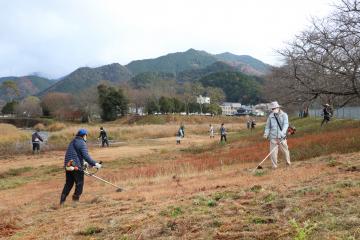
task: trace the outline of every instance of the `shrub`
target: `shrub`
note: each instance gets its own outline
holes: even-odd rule
[[[54,123],[53,123],[48,126],[47,126],[46,130],[50,132],[53,132],[62,130],[67,126],[64,123],[56,122]]]
[[[33,128],[40,131],[44,131],[46,128],[44,124],[40,123],[36,124]]]

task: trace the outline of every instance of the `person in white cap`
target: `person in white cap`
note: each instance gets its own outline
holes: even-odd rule
[[[324,123],[326,124],[331,120],[332,114],[332,110],[329,104],[325,103],[327,104],[322,105],[324,106],[323,111],[323,120],[321,124],[322,127]]]
[[[278,148],[284,153],[287,165],[291,165],[290,159],[290,155],[286,139],[286,136],[289,125],[288,116],[285,112],[280,109],[281,107],[277,101],[270,103],[270,106],[272,111],[268,117],[265,127],[264,138],[269,139],[270,141],[270,151],[272,152],[271,157],[272,164],[274,169],[278,168],[278,163],[277,159],[278,155]]]

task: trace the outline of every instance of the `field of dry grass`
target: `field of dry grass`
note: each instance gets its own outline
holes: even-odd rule
[[[213,124],[217,133],[222,122],[226,123],[227,130],[232,132],[239,131],[245,127],[246,117],[228,117],[218,116],[214,117],[206,116],[190,116],[168,115],[161,116],[145,116],[133,120],[129,116],[120,120],[104,124],[97,123],[95,124],[81,124],[53,122],[46,126],[40,123],[33,127],[49,133],[49,137],[46,142],[42,144],[41,148],[47,150],[64,150],[69,142],[80,128],[85,128],[89,131],[88,140],[90,144],[99,144],[98,139],[100,126],[104,127],[108,134],[109,140],[113,142],[125,142],[146,139],[155,139],[175,136],[181,123],[185,124],[185,134],[208,135],[209,124]],[[31,136],[31,132],[27,130],[20,130],[8,124],[0,124],[0,133],[3,132],[7,136],[0,141],[0,155],[8,155],[20,153],[29,153],[31,149],[30,142]],[[261,124],[265,119],[259,118],[256,120]],[[9,146],[8,142],[13,143]]]
[[[4,159],[0,176],[0,238],[9,239],[158,239],[347,239],[360,239],[360,174],[360,143],[359,139],[360,123],[355,121],[334,121],[324,128],[319,129],[319,122],[311,119],[292,120],[299,132],[288,139],[293,163],[290,168],[285,168],[284,160],[280,160],[280,169],[272,171],[268,160],[262,170],[252,171],[255,166],[268,152],[268,143],[261,138],[261,127],[252,132],[234,125],[227,144],[219,144],[217,138],[211,141],[206,134],[206,125],[186,125],[186,134],[181,146],[175,145],[175,137],[170,134],[160,138],[139,140],[135,138],[129,139],[126,145],[102,149],[90,147],[90,153],[95,159],[104,161],[104,167],[98,175],[124,187],[126,191],[118,194],[112,187],[98,182],[91,178],[86,178],[85,190],[80,202],[75,206],[69,199],[64,208],[58,208],[58,200],[64,180],[64,174],[61,168],[63,151],[52,151],[36,156],[20,155]],[[157,125],[156,132],[172,131],[174,126]],[[130,132],[134,133],[147,126],[132,126]],[[121,127],[108,125],[108,130],[121,131]]]

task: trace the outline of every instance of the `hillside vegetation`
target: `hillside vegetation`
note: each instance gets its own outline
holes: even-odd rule
[[[124,67],[117,63],[112,64],[103,66],[96,68],[83,67],[76,70],[63,78],[54,85],[39,94],[44,95],[49,92],[57,92],[74,93],[78,93],[88,88],[95,87],[103,81],[107,81],[118,84],[127,81],[132,77],[128,70]]]
[[[35,95],[40,92],[46,89],[55,83],[56,81],[52,80],[42,77],[31,75],[30,76],[16,77],[4,77],[0,78],[0,86],[3,82],[7,81],[11,81],[15,82],[17,86],[19,91],[19,96],[17,97],[25,97],[31,95]],[[0,89],[0,99],[3,100],[8,100],[4,89]]]

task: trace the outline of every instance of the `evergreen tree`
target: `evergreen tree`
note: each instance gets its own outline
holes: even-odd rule
[[[153,98],[149,98],[146,102],[145,108],[145,112],[147,112],[149,114],[153,114],[160,111],[160,107],[158,103],[158,102],[155,97],[151,97]]]
[[[122,89],[120,88],[117,89],[113,87],[108,87],[104,85],[99,85],[98,88],[99,99],[99,103],[100,107],[102,110],[101,118],[105,121],[111,121],[116,120],[119,115],[123,116],[127,113],[128,109],[128,101],[124,94]]]
[[[18,102],[16,101],[10,101],[9,103],[8,101],[2,109],[1,112],[3,114],[14,114],[15,112],[16,107],[18,104]]]
[[[159,101],[160,111],[163,113],[170,113],[174,112],[174,103],[172,99],[173,98],[168,98],[163,96],[161,97],[160,97]]]

